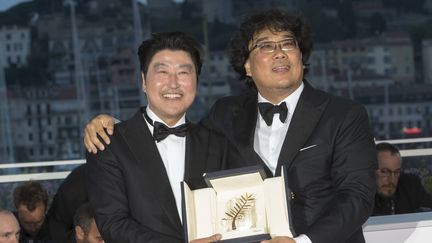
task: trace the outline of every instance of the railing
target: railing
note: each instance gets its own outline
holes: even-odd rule
[[[54,172],[30,173],[7,174],[1,173],[8,169],[11,171],[22,168],[30,168],[57,167],[61,168],[72,164],[72,168],[81,164],[85,163],[84,158],[79,160],[51,161],[34,162],[24,163],[16,163],[0,164],[0,183],[11,182],[18,182],[30,180],[44,180],[63,179],[69,174],[71,170],[58,171]],[[432,145],[432,137],[428,137],[426,138],[398,139],[394,140],[386,140],[376,141],[376,143],[387,142],[398,145],[403,144],[414,144],[421,143],[427,144],[431,147],[427,148],[405,149],[400,150],[402,157],[427,156],[431,156],[432,154]]]
[[[426,137],[424,138],[418,138],[404,139],[384,140],[380,141],[376,141],[376,143],[385,142],[386,142],[397,145],[404,144],[410,144],[423,143],[427,145],[431,146],[431,147],[425,148],[407,149],[403,149],[400,151],[402,157],[423,156],[427,156],[432,155],[432,150],[432,146],[430,145],[432,142],[432,137]]]
[[[432,242],[432,212],[425,212],[423,213],[418,213],[395,215],[370,217],[363,228],[364,235],[367,243],[380,243],[384,242],[393,243],[428,243]]]
[[[63,179],[70,173],[72,169],[68,168],[67,170],[61,171],[48,172],[34,173],[26,173],[12,174],[0,175],[0,183],[13,182],[19,182],[31,180],[48,180]],[[20,163],[0,164],[0,170],[4,170],[9,169],[12,171],[16,171],[16,169],[23,168],[36,168],[51,167],[56,166],[61,168],[70,165],[74,167],[79,165],[85,163],[84,159],[79,160],[55,161],[29,162],[31,163]]]

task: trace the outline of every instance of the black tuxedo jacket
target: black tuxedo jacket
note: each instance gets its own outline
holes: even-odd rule
[[[82,164],[73,170],[65,179],[59,187],[55,195],[52,203],[46,217],[47,222],[52,242],[72,243],[76,243],[73,219],[75,212],[80,206],[88,201],[87,193],[85,184],[87,164]]]
[[[91,203],[96,210],[96,221],[105,242],[127,243],[162,242],[167,243],[184,241],[183,230],[168,177],[162,160],[155,143],[140,110],[131,119],[115,125],[114,133],[110,139],[111,143],[104,150],[96,155],[87,154],[88,172],[87,178],[88,186],[88,195]],[[229,157],[227,140],[200,125],[192,125],[186,136],[185,174],[184,178],[192,188],[204,186],[204,182],[202,178],[203,173],[207,171],[216,171],[223,168],[225,162]]]
[[[374,171],[376,167],[376,155],[374,141],[369,128],[367,113],[362,106],[346,99],[338,98],[313,88],[305,81],[305,86],[295,110],[278,159],[276,175],[280,175],[281,166],[287,169],[289,187],[293,193],[290,203],[293,225],[296,234],[306,234],[314,243],[329,242],[347,242],[351,243],[364,242],[362,231],[362,225],[372,212],[375,192],[375,184]],[[243,159],[242,164],[230,163],[229,167],[239,167],[258,164],[266,165],[253,148],[254,133],[258,114],[257,101],[257,90],[243,95],[223,98],[216,102],[210,111],[209,116],[202,122],[208,127],[222,132],[237,148]]]
[[[396,190],[395,195],[391,198],[385,198],[378,195],[380,194],[376,194],[375,201],[375,206],[373,215],[387,215],[392,214],[392,202],[393,200],[394,206],[394,214],[402,214],[420,212],[424,210],[432,210],[432,194],[428,193],[422,184],[421,180],[418,176],[411,174],[401,173],[399,179]]]

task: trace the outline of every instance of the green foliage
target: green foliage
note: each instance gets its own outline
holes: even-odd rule
[[[343,24],[345,28],[346,34],[345,38],[352,38],[356,37],[357,31],[357,23],[356,16],[352,7],[352,1],[350,0],[346,0],[340,3],[338,10],[338,15]]]
[[[432,193],[432,176],[426,176],[423,180],[425,189],[430,193]]]
[[[315,42],[328,42],[333,40],[337,40],[344,39],[348,34],[347,28],[339,18],[331,17],[324,14],[322,10],[324,4],[320,2],[316,2],[305,5],[303,12],[304,15],[310,23],[312,27]]]
[[[48,40],[44,39],[39,39],[32,42],[32,52],[27,61],[27,66],[20,67],[13,65],[5,69],[5,74],[7,83],[9,86],[16,85],[29,86],[46,84],[50,80],[50,76],[47,70],[48,68],[48,55],[45,54],[48,53]],[[32,35],[36,35],[33,32]]]
[[[32,2],[26,2],[19,4],[4,12],[0,12],[0,26],[27,26],[33,13],[35,8],[35,4]]]
[[[385,7],[389,7],[394,8],[401,12],[415,12],[420,13],[424,12],[424,8],[423,8],[425,1],[426,0],[409,0],[411,1],[403,0],[383,0],[383,4]]]
[[[222,23],[217,20],[212,23],[209,23],[209,35],[211,38],[209,41],[209,46],[210,50],[226,50],[229,42],[233,35],[236,28],[236,26],[232,24],[228,24]]]
[[[369,23],[369,33],[372,35],[378,35],[386,31],[387,30],[387,26],[385,18],[380,14],[378,13],[374,13],[371,17]]]

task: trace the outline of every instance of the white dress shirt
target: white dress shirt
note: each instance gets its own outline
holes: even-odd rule
[[[182,200],[181,191],[181,183],[184,179],[186,142],[186,137],[181,137],[171,134],[166,138],[159,142],[155,142],[165,167],[168,177],[175,199],[178,212],[181,220],[182,220],[182,211],[181,204]],[[153,122],[157,121],[169,126],[164,122],[147,106],[146,111],[148,115],[153,121]],[[186,122],[184,114],[183,116],[173,127],[181,125]],[[147,125],[152,135],[153,135],[153,126],[146,120]]]
[[[279,120],[280,113],[274,113],[273,121],[271,126],[267,125],[258,110],[258,115],[254,137],[254,150],[261,158],[273,174],[274,176],[277,166],[278,160],[292,117],[301,94],[304,88],[303,82],[294,92],[279,103],[274,105],[279,105],[285,101],[288,109],[287,118],[284,123]],[[302,234],[293,239],[298,243],[312,243],[307,235]],[[263,102],[270,102],[263,97],[259,92],[258,94],[258,103]]]
[[[264,162],[268,167],[274,175],[276,169],[279,156],[290,122],[300,96],[304,87],[303,82],[300,87],[287,97],[279,103],[273,105],[278,105],[282,103],[282,102],[286,102],[287,107],[288,111],[287,118],[283,124],[279,118],[280,113],[275,113],[273,118],[273,122],[271,126],[267,125],[258,110],[258,114],[257,121],[254,136],[254,149],[257,154],[262,158]],[[263,102],[267,102],[272,103],[267,100],[258,92],[258,103]]]

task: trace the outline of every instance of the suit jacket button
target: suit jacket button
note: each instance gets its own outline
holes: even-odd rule
[[[295,199],[295,193],[294,192],[290,192],[291,199]]]

